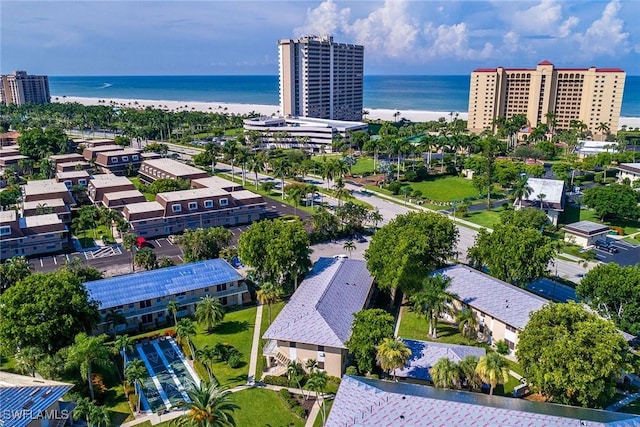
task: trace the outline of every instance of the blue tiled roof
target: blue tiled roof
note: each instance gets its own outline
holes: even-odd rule
[[[416,379],[430,381],[430,369],[436,362],[442,358],[446,358],[456,363],[458,363],[468,356],[482,357],[486,355],[486,349],[479,347],[421,341],[417,340],[401,339],[411,351],[411,355],[405,366],[401,369],[396,369],[393,374],[398,377]]]
[[[385,381],[356,377],[344,376],[334,402],[326,425],[331,427],[344,426],[471,426],[525,426],[536,427],[597,426],[640,426],[640,418],[636,415],[532,401],[460,391],[440,389],[432,387],[399,382]]]
[[[150,299],[157,298],[240,280],[244,279],[238,272],[225,261],[221,259],[214,259],[126,275],[84,283],[91,298],[99,302],[99,309],[106,309]]]
[[[63,383],[39,379],[12,374],[0,373],[0,425],[7,427],[21,427],[29,425],[34,419],[41,415],[74,386]]]
[[[374,279],[367,270],[366,261],[340,258],[320,258],[290,300],[265,333],[262,338],[341,348],[345,348],[345,343],[350,337],[353,314],[363,309]]]

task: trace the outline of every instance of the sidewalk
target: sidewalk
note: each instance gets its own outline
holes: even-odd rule
[[[255,382],[255,378],[257,366],[257,358],[261,356],[258,355],[259,351],[261,323],[262,319],[263,305],[258,305],[257,307],[255,324],[254,325],[254,333],[253,338],[250,358],[249,365],[249,370],[248,374],[247,385],[253,385]]]

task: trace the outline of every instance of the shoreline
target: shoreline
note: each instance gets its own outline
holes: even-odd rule
[[[277,115],[279,111],[279,105],[230,103],[218,102],[184,101],[156,100],[113,98],[100,98],[51,95],[52,102],[61,103],[72,103],[76,102],[87,106],[98,105],[110,105],[126,107],[149,107],[166,109],[170,111],[195,111],[217,113],[248,114],[253,112],[263,115],[270,116]],[[451,112],[420,110],[403,110],[372,108],[363,108],[370,113],[365,117],[370,120],[378,120],[395,121],[394,115],[397,111],[401,113],[397,120],[404,118],[414,122],[436,121],[443,117],[449,122]],[[640,117],[620,117],[619,124],[619,130],[624,124],[629,128],[640,128]],[[458,114],[458,119],[467,120],[468,112],[453,112]]]

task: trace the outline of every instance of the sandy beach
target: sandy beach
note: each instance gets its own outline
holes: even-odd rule
[[[52,102],[64,102],[71,103],[75,102],[85,105],[109,105],[144,108],[148,106],[165,109],[172,111],[188,111],[219,112],[241,114],[247,114],[253,112],[268,116],[279,115],[279,105],[249,104],[241,104],[213,102],[154,100],[108,98],[104,99],[98,98],[63,96],[51,95]],[[410,110],[379,109],[364,107],[369,113],[366,118],[372,120],[378,119],[390,121],[395,121],[394,115],[398,110],[401,115],[397,119],[404,118],[416,122],[435,121],[442,117],[450,120],[450,112]],[[625,125],[629,128],[640,127],[640,117],[620,117],[619,127]],[[468,116],[467,112],[457,112],[460,119],[466,120]]]

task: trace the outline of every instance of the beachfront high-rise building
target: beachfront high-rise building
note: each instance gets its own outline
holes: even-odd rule
[[[568,129],[572,121],[576,120],[584,123],[592,133],[603,133],[598,129],[604,122],[612,133],[616,133],[621,109],[626,73],[618,68],[555,68],[550,61],[543,61],[534,68],[491,68],[474,70],[471,75],[469,102],[468,129],[473,132],[480,132],[485,129],[493,127],[494,120],[499,117],[508,118],[518,114],[525,114],[532,128],[551,119],[549,112],[555,115],[555,129]]]
[[[363,99],[363,77],[364,47],[359,45],[335,43],[332,37],[326,36],[320,37],[310,36],[297,39],[287,39],[279,40],[280,111],[283,116],[304,117],[351,121],[362,121]]]
[[[50,97],[48,77],[44,76],[28,75],[26,71],[16,71],[7,75],[0,75],[0,101],[6,105],[14,104],[19,105],[29,103],[42,104],[50,102]]]

